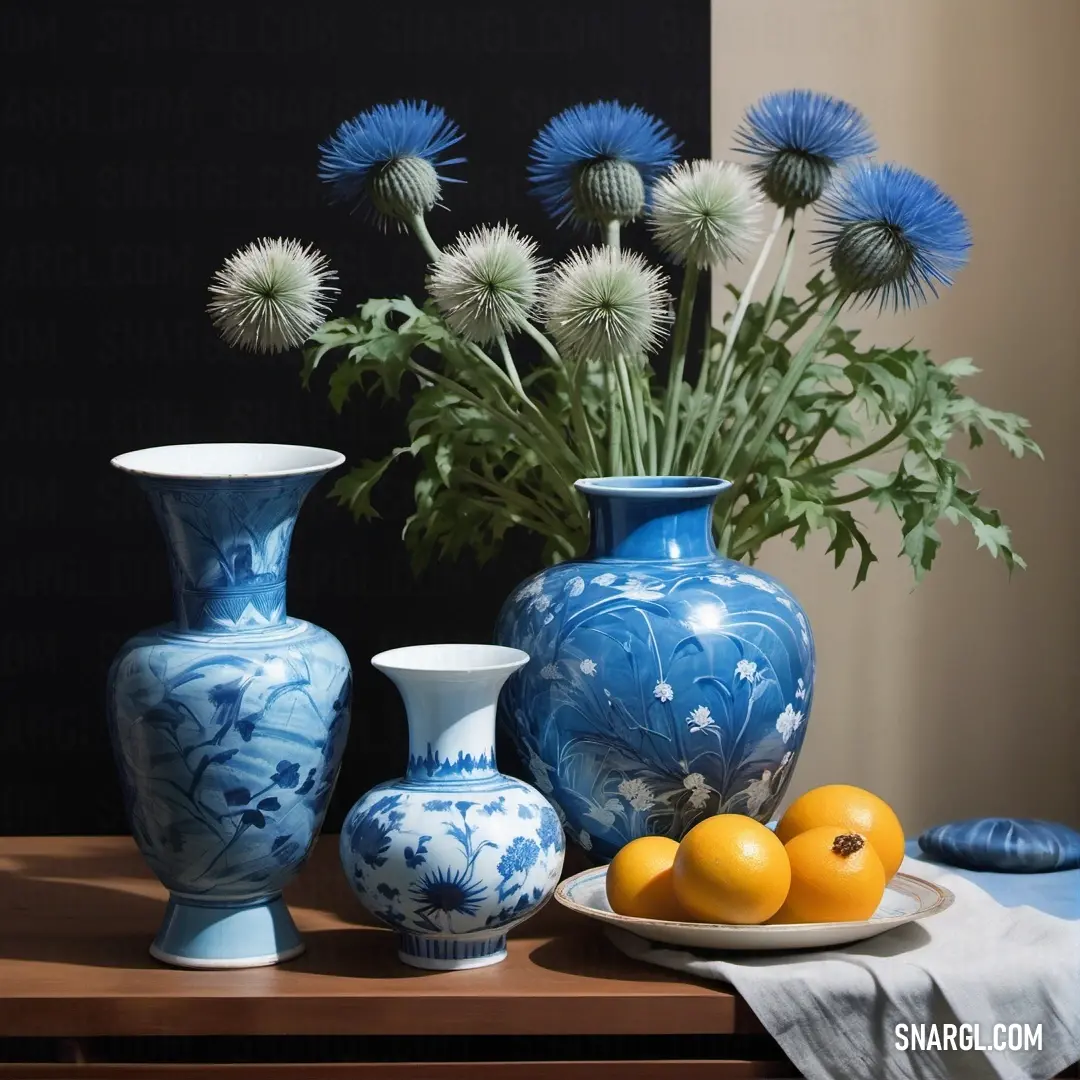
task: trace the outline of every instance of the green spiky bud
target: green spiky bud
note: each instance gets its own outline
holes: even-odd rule
[[[883,221],[867,221],[850,224],[840,235],[835,244],[831,257],[831,266],[841,288],[852,293],[872,293],[906,279],[910,273],[915,252],[912,246],[899,229]]]
[[[601,224],[615,220],[623,223],[634,220],[642,212],[645,202],[645,186],[640,170],[628,160],[603,159],[590,162],[582,167],[574,180],[572,193],[575,214],[581,219]]]
[[[401,220],[407,220],[417,214],[424,214],[431,210],[440,198],[440,184],[435,169],[426,159],[415,156],[404,156],[391,159],[372,171],[368,181],[371,203],[380,215]]]
[[[800,209],[816,201],[824,192],[834,165],[829,159],[801,151],[785,150],[775,154],[763,172],[761,180],[762,188],[767,197],[777,205],[789,211]]]

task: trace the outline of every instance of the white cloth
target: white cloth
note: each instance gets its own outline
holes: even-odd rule
[[[696,976],[731,983],[806,1080],[1045,1080],[1080,1059],[1080,920],[1058,918],[1027,906],[1005,907],[969,880],[940,866],[907,858],[901,870],[938,882],[955,893],[956,901],[947,911],[848,946],[820,951],[776,953],[722,953],[653,944],[625,931],[607,928],[612,942],[628,956]],[[948,1025],[979,1024],[978,1041],[988,1046],[1009,1032],[994,1025],[1041,1025],[1041,1049],[1002,1050],[897,1048],[897,1025],[936,1024],[942,1039]]]

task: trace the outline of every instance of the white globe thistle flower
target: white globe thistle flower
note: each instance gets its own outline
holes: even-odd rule
[[[637,253],[621,251],[606,247],[572,252],[547,278],[542,302],[546,317],[546,325],[562,351],[575,358],[613,360],[620,355],[630,358],[656,350],[672,318],[671,298],[666,289],[666,277]]]
[[[653,190],[649,221],[650,228],[659,247],[677,264],[691,263],[700,268],[742,258],[755,238],[761,218],[761,197],[748,170],[734,163],[704,159],[679,164],[658,181]]]
[[[520,235],[511,225],[481,226],[459,236],[452,245],[443,251],[432,267],[428,285],[432,297],[452,330],[465,338],[483,344],[521,328],[538,301],[543,260],[536,257],[536,241]]]
[[[212,298],[207,308],[213,322],[229,345],[256,352],[276,353],[301,345],[330,313],[329,299],[340,290],[328,283],[337,277],[325,256],[313,247],[294,240],[262,238],[237,251],[214,273],[209,290]]]

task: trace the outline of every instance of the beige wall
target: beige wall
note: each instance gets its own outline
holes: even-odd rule
[[[767,548],[762,565],[782,578],[807,605],[819,649],[819,675],[812,721],[791,794],[825,782],[848,781],[872,788],[896,806],[910,835],[936,821],[977,814],[1039,815],[1080,826],[1080,576],[1076,551],[1079,426],[1074,418],[1080,381],[1080,0],[712,0],[712,114],[714,157],[726,157],[742,108],[769,90],[804,86],[834,93],[864,109],[879,139],[882,159],[902,161],[936,179],[969,215],[975,240],[971,263],[942,301],[902,318],[860,320],[884,343],[915,337],[939,358],[972,355],[984,373],[969,384],[976,398],[1029,416],[1048,459],[1015,461],[995,446],[966,455],[989,504],[999,506],[1030,569],[1012,577],[963,531],[943,523],[944,545],[933,571],[914,592],[907,564],[898,560],[897,522],[862,511],[879,557],[867,584],[852,592],[853,566],[834,572],[820,542],[799,553],[784,539]]]

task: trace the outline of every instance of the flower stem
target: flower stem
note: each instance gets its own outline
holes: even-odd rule
[[[836,297],[790,362],[784,377],[770,396],[768,409],[749,446],[742,466],[731,487],[724,495],[727,508],[724,519],[731,517],[731,509],[740,495],[747,479],[756,466],[758,457],[774,430],[787,403],[797,387],[816,352],[822,338],[838,316],[848,297],[847,293],[841,292]]]
[[[534,409],[538,408],[525,391],[504,334],[500,333],[497,337],[497,342],[506,372],[514,388],[523,400]]]
[[[550,469],[561,484],[569,484],[578,477],[568,478],[553,461],[540,447],[536,431],[526,428],[516,416],[507,409],[495,408],[493,402],[479,396],[449,377],[425,367],[413,359],[406,362],[408,369],[421,378],[450,391],[499,422],[520,440],[522,449],[532,449],[541,462]],[[554,444],[553,448],[566,456],[570,453],[564,442]],[[569,462],[577,470],[580,466],[572,457]]]
[[[568,372],[560,356],[553,345],[541,332],[536,331],[538,338],[546,345],[557,362],[557,372],[565,376],[571,413],[571,425],[574,432],[576,448],[572,448],[573,457],[580,463],[583,474],[602,475],[602,470],[598,449],[591,429],[588,422],[578,385],[578,380],[586,365],[581,361],[572,373]],[[540,409],[529,399],[530,403],[542,419],[547,423]]]
[[[710,342],[712,334],[712,321],[710,305],[706,304],[703,314],[704,332],[704,341],[698,379],[691,394],[683,423],[679,431],[672,466],[678,472],[685,472],[679,465],[703,404],[707,372],[712,361],[713,348]]]
[[[518,387],[508,373],[498,366],[479,345],[473,342],[466,342],[466,347],[469,353],[497,378],[500,386],[508,386],[517,393]]]
[[[852,465],[885,449],[896,439],[901,436],[921,406],[921,399],[912,410],[902,417],[882,436],[852,453],[841,458],[820,463],[796,474],[794,478],[799,479],[810,477],[817,477],[841,471]]]
[[[784,256],[768,300],[762,321],[755,339],[748,351],[749,356],[767,334],[774,320],[783,295],[795,252],[796,223],[799,211],[795,210],[789,216],[790,225],[786,242]],[[718,467],[718,475],[723,475],[731,465],[744,437],[744,427],[753,414],[754,406],[764,380],[768,365],[766,356],[762,355],[758,362],[759,369],[755,376],[749,365],[740,379],[740,385],[745,385],[748,391],[746,397],[748,407],[746,416],[739,426],[738,432],[732,431],[728,433],[729,446],[723,448],[724,452]]]
[[[673,335],[671,358],[666,395],[664,425],[664,443],[660,466],[661,474],[670,474],[675,457],[677,438],[678,403],[682,395],[683,377],[694,306],[699,279],[699,269],[695,261],[686,265]]]
[[[648,455],[648,467],[650,475],[659,475],[659,456],[658,435],[656,417],[656,410],[653,403],[651,384],[646,377],[645,386],[644,405],[646,413],[647,447]]]
[[[737,457],[757,411],[758,404],[761,398],[770,366],[762,362],[756,372],[748,370],[740,378],[740,384],[746,387],[745,399],[747,403],[746,413],[734,432],[729,432],[723,447],[723,454],[717,475],[725,476]],[[815,296],[803,301],[800,307],[804,309],[790,327],[778,339],[781,344],[787,344],[795,335],[819,309],[823,301],[821,297]]]
[[[569,444],[564,432],[557,430],[542,410],[529,396],[522,383],[507,342],[505,335],[499,334],[497,341],[509,381],[527,407],[531,410],[530,421],[540,427],[552,444],[564,448],[566,459],[582,472],[587,471],[587,466]]]
[[[873,494],[876,489],[870,486],[865,486],[854,491],[825,500],[825,505],[832,506],[844,505],[861,500]]]
[[[603,471],[599,451],[583,405],[581,386],[582,375],[587,375],[587,362],[582,359],[577,362],[570,378],[568,388],[572,418],[576,435],[576,441],[580,444],[582,453],[587,453],[587,460],[593,475],[600,476]]]
[[[609,367],[606,374],[608,389],[609,414],[608,437],[609,475],[617,476],[623,474],[622,454],[622,416],[623,412],[620,402],[620,396],[617,379],[613,368]]]
[[[829,410],[822,410],[816,429],[809,440],[803,447],[791,463],[791,469],[794,473],[797,466],[808,460],[812,459],[818,448],[828,432],[832,429],[841,410],[854,399],[855,392],[841,396],[840,403],[836,408]]]
[[[521,329],[535,341],[557,370],[567,377],[570,404],[576,439],[580,446],[582,453],[588,453],[588,461],[595,475],[601,475],[602,469],[599,453],[592,430],[589,426],[579,391],[579,378],[586,370],[585,361],[579,361],[572,373],[568,371],[566,364],[552,341],[537,327],[531,322],[526,322]]]
[[[643,384],[645,380],[644,372],[637,367],[638,363],[644,364],[644,357],[634,364],[626,362],[626,370],[631,392],[631,399],[634,409],[635,424],[643,450],[647,445],[647,418],[643,390]]]
[[[794,526],[789,520],[775,526],[764,528],[741,543],[734,543],[728,553],[728,557],[741,560],[744,555],[755,550],[767,540],[780,535]]]
[[[618,354],[615,363],[616,374],[621,388],[633,463],[638,475],[645,475],[646,471],[641,451],[642,437],[627,363],[624,355]]]
[[[640,475],[645,473],[641,458],[641,441],[638,433],[637,415],[624,358],[619,356],[614,366],[614,384],[609,398],[612,410],[611,437],[612,475],[621,475],[624,467],[623,454],[623,440],[627,443],[634,466]],[[621,222],[617,219],[612,219],[602,226],[604,244],[616,252],[620,250]]]
[[[560,354],[555,346],[542,331],[531,322],[526,321],[522,327],[523,331],[535,341],[555,366],[561,370],[565,370],[565,364]]]
[[[799,210],[794,210],[788,218],[790,222],[783,259],[768,300],[762,323],[755,341],[755,345],[767,334],[774,320],[781,300],[783,296],[795,252],[795,240],[797,220]]]
[[[422,213],[414,213],[409,219],[408,223],[430,259],[434,262],[438,259],[441,253],[428,231],[424,217]]]
[[[648,370],[644,358],[641,358],[640,368],[636,366],[629,372],[638,429],[641,438],[647,475],[657,475],[657,455],[655,424],[651,406],[652,396]]]
[[[543,504],[526,496],[512,487],[496,482],[481,474],[458,467],[451,470],[451,475],[458,478],[464,484],[477,484],[504,500],[508,506],[517,507],[521,515],[537,515],[543,524],[531,524],[534,529],[546,535],[559,536],[565,526]]]
[[[717,365],[720,372],[720,385],[713,397],[702,435],[691,461],[689,473],[694,476],[701,469],[706,455],[711,446],[735,363],[735,348],[740,330],[754,290],[784,220],[785,210],[778,208],[773,224],[763,243],[761,250],[739,299],[728,328],[724,347]],[[698,410],[700,410],[710,373],[711,366],[703,366],[702,376],[699,380]]]

